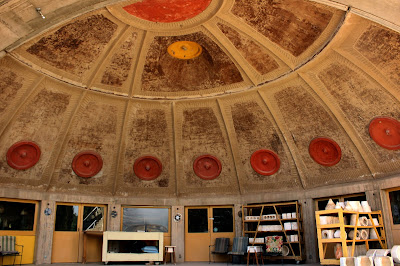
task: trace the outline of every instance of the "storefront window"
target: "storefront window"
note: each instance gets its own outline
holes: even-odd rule
[[[389,192],[389,197],[391,209],[392,214],[393,224],[400,224],[400,190],[396,190],[398,191],[393,191]]]
[[[122,231],[131,232],[169,232],[169,208],[135,208],[127,207],[123,209],[123,220]]]
[[[34,227],[34,223],[35,211],[36,204],[32,203],[18,202],[4,201],[0,201],[0,230],[21,231],[19,230],[26,231],[33,231]]]

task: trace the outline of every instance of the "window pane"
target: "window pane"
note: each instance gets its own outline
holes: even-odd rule
[[[123,231],[130,232],[168,232],[169,220],[169,208],[123,208]]]
[[[34,226],[35,206],[37,206],[33,203],[12,202],[4,201],[0,201],[0,230],[17,230],[32,231]]]
[[[208,232],[208,209],[188,209],[188,232],[191,233],[201,233]]]
[[[391,209],[392,214],[393,224],[400,224],[400,190],[396,191],[389,192],[389,196]]]
[[[214,217],[213,224],[213,232],[233,232],[233,213],[232,208],[213,208],[213,219]]]
[[[349,196],[344,198],[344,201],[366,201],[366,195],[361,195],[363,196]]]
[[[83,215],[83,230],[86,231],[103,231],[104,229],[104,207],[90,206],[84,206]]]
[[[78,215],[79,206],[57,205],[56,214],[55,232],[56,231],[77,231],[77,227]]]

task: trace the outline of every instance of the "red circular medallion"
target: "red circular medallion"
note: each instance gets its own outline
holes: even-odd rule
[[[272,175],[278,171],[280,167],[280,161],[279,156],[272,151],[263,149],[262,150],[258,150],[254,152],[251,156],[250,161],[252,168],[259,174],[267,176]]]
[[[147,181],[156,179],[161,173],[162,171],[162,164],[158,158],[151,156],[144,156],[137,159],[134,164],[134,172],[138,178],[142,179]]]
[[[203,155],[201,156],[200,156],[194,161],[193,168],[194,171],[197,176],[205,180],[212,180],[218,177],[220,174],[222,170],[222,166],[220,161],[215,157],[211,155]]]
[[[379,145],[384,148],[392,150],[396,150],[400,149],[400,122],[392,118],[388,117],[377,117],[370,122],[369,129],[369,133],[372,139]]]
[[[12,145],[9,149],[6,156],[8,165],[13,168],[18,170],[22,170],[27,169],[35,165],[38,161],[40,157],[41,153],[39,146],[36,143],[27,141],[21,141]]]
[[[159,22],[166,23],[183,21],[192,18],[196,16],[202,12],[208,7],[212,0],[145,0],[141,0],[129,5],[122,8],[130,14],[140,18],[146,20],[154,22]]]
[[[309,147],[309,151],[310,155],[315,162],[324,166],[332,166],[338,163],[341,159],[341,149],[339,145],[334,141],[332,139],[326,138],[314,138],[310,143]]]
[[[101,157],[97,152],[93,151],[82,151],[75,156],[72,162],[72,166],[73,170],[76,174],[77,175],[81,177],[88,178],[95,176],[101,170],[103,165],[103,161]]]

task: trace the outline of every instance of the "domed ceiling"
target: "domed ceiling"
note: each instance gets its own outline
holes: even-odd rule
[[[109,196],[207,197],[211,195],[239,195],[307,190],[342,183],[348,183],[383,178],[400,172],[400,102],[400,34],[341,8],[304,0],[141,0],[128,0],[115,3],[66,20],[21,44],[0,60],[0,182],[7,187],[44,191]]]

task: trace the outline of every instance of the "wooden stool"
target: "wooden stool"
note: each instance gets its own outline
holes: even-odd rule
[[[259,255],[264,266],[263,256],[263,252],[261,246],[259,251],[256,249],[260,247],[250,246],[248,246],[247,251],[247,266],[249,266],[250,256],[250,254],[254,254],[253,261],[253,265],[254,263],[254,258],[255,258],[257,266],[259,266],[258,259],[259,261]]]
[[[164,259],[164,264],[166,264],[167,260],[167,255],[170,254],[170,259],[172,264],[172,260],[175,265],[176,265],[176,259],[175,250],[176,246],[165,246]]]

